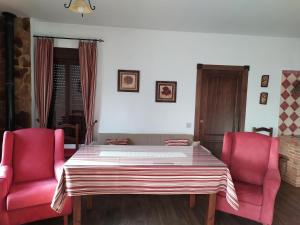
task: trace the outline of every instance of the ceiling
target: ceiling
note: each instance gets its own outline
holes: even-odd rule
[[[96,7],[96,11],[82,19],[80,15],[70,12],[63,7],[64,3],[70,2],[67,0],[0,0],[0,10],[12,12],[19,16],[37,18],[41,20],[54,22],[80,24],[110,26],[152,29],[197,32],[241,34],[255,35],[293,37],[300,37],[300,0],[90,0]]]

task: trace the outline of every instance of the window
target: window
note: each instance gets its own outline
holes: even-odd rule
[[[85,131],[86,131],[84,114],[83,107],[81,87],[80,77],[79,54],[79,50],[71,48],[54,48],[53,71],[53,93],[48,122],[48,127],[53,128],[59,127],[62,124],[79,124],[80,128],[79,136],[80,140],[80,144],[84,142]]]

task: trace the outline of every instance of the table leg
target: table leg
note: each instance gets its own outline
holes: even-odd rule
[[[74,196],[73,199],[73,225],[81,225],[81,196]]]
[[[216,200],[216,194],[214,193],[215,194],[210,194],[209,196],[207,212],[205,221],[205,225],[214,225],[215,216]]]
[[[94,196],[91,195],[87,196],[87,208],[88,210],[92,210],[93,208],[93,197]]]
[[[190,194],[189,197],[189,204],[190,208],[193,208],[195,206],[196,202],[196,195],[194,194]]]

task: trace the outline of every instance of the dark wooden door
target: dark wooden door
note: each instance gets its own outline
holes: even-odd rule
[[[211,150],[214,155],[220,158],[221,154],[224,134],[227,131],[243,131],[244,129],[245,112],[246,104],[247,82],[249,66],[227,66],[207,65],[199,64],[197,68],[196,106],[195,119],[195,127],[194,140],[200,140],[200,144]]]

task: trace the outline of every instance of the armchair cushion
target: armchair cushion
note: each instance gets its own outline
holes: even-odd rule
[[[261,206],[263,203],[263,187],[261,186],[249,184],[241,182],[234,181],[235,188],[238,198],[239,202],[243,202],[248,203],[254,205]],[[218,194],[225,198],[226,197],[223,191]]]
[[[232,139],[231,158],[230,169],[233,179],[247,183],[259,185],[263,185],[264,178],[268,167],[268,163],[270,154],[270,150],[271,138],[264,135],[254,133],[246,132],[235,133]],[[256,150],[259,149],[259,151]]]
[[[14,131],[14,139],[13,162],[14,183],[32,181],[50,178],[54,176],[53,163],[54,159],[54,155],[53,151],[54,147],[54,131],[47,129],[32,128],[28,129]]]
[[[54,194],[57,183],[56,179],[54,178],[50,178],[52,179],[38,180],[40,181],[25,182],[13,185],[11,188],[9,193],[7,197],[7,209],[8,211],[25,208],[36,206],[38,205],[49,204],[49,208],[52,200],[53,194]]]

